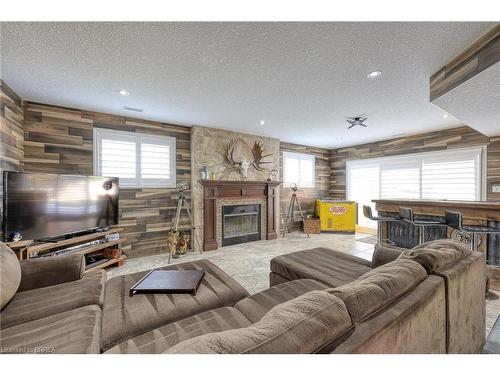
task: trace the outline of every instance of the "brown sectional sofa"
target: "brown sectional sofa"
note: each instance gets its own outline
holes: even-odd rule
[[[331,260],[341,256],[335,250],[321,248],[308,250],[280,256],[271,260],[270,284],[275,286],[277,282],[285,282],[289,280],[289,275],[301,275],[308,278],[316,278],[317,273],[323,280],[325,273],[336,272],[332,269],[325,271],[325,265],[329,268],[339,268],[347,281],[351,275],[353,281],[357,269],[364,269],[369,266],[374,269],[394,261],[404,259],[413,261],[421,264],[429,275],[428,280],[432,275],[441,278],[443,282],[445,301],[446,325],[446,353],[479,353],[484,345],[485,341],[485,298],[484,294],[486,279],[485,259],[483,254],[478,252],[472,252],[465,246],[455,241],[449,240],[439,240],[426,243],[409,250],[393,247],[385,247],[377,246],[373,256],[372,262],[353,257],[348,254],[341,254],[342,262],[329,266],[326,262],[321,263],[318,259],[311,263],[310,258],[318,258],[318,254]],[[408,327],[416,323],[410,316],[407,321]],[[339,285],[337,278],[332,280],[329,285],[334,286]],[[286,273],[282,272],[283,267],[287,268]],[[356,258],[349,262],[349,257]],[[358,264],[363,262],[364,266]]]
[[[385,263],[401,257],[418,260],[422,255],[428,259],[419,260],[427,269],[429,273],[440,277],[445,281],[446,293],[447,333],[447,353],[480,353],[485,343],[484,333],[485,329],[485,297],[480,288],[486,289],[487,275],[486,275],[484,254],[477,252],[471,253],[468,248],[452,241],[442,240],[420,245],[409,251],[393,247],[377,247],[373,259],[385,258]],[[449,252],[448,249],[453,246],[457,246],[456,251]],[[448,253],[449,257],[443,256]]]
[[[459,353],[480,352],[484,342],[484,305],[485,262],[483,257],[452,242],[440,242],[440,249],[433,241],[422,248],[407,252],[378,249],[372,263],[340,252],[327,249],[311,249],[274,258],[271,262],[270,288],[251,296],[233,279],[207,260],[177,264],[164,268],[205,269],[206,275],[196,296],[158,294],[128,296],[128,290],[145,272],[115,277],[105,282],[100,274],[82,276],[81,258],[62,256],[43,261],[67,265],[61,284],[47,285],[47,277],[56,282],[58,273],[42,267],[30,274],[37,277],[42,288],[33,288],[29,273],[4,272],[4,265],[15,268],[11,250],[0,243],[2,299],[0,349],[4,352],[28,352],[85,353],[381,353]],[[28,269],[37,260],[21,261],[20,269]],[[29,290],[18,291],[16,284],[28,286]],[[82,290],[81,296],[73,292],[76,287]],[[32,292],[33,300],[24,296]]]
[[[310,353],[321,352],[333,344],[335,340],[350,331],[352,324],[347,308],[341,300],[325,290],[310,291],[303,295],[278,305],[265,314],[261,319],[247,327],[207,334],[186,340],[168,349],[165,353],[186,354],[223,354],[227,353],[238,354],[255,354]]]
[[[165,267],[171,269],[204,269],[206,273],[196,296],[159,294],[128,296],[129,288],[144,276],[145,272],[126,275],[106,280],[105,270],[84,274],[85,268],[83,256],[78,254],[18,261],[14,253],[4,244],[0,242],[0,280],[1,284],[0,341],[0,353],[52,352],[59,353],[100,353],[119,343],[148,332],[153,333],[156,328],[221,307],[231,307],[242,299],[248,296],[248,292],[233,279],[212,263],[202,260]],[[229,320],[224,320],[221,329],[232,327]]]
[[[103,303],[106,276],[104,271],[84,276],[85,266],[82,255],[74,255],[36,259],[19,262],[12,251],[0,242],[0,275],[2,302],[0,316],[0,349],[2,353],[50,353],[55,352],[66,353],[99,353],[102,314],[101,307]]]

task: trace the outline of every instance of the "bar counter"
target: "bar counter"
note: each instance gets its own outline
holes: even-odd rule
[[[467,201],[433,200],[391,199],[377,199],[373,200],[376,210],[383,216],[389,216],[397,218],[400,207],[412,208],[416,217],[443,220],[446,210],[462,212],[464,224],[486,226],[500,228],[500,202],[488,201]],[[381,236],[394,242],[396,246],[410,248],[417,245],[419,241],[419,229],[411,224],[401,221],[383,223]],[[489,270],[494,273],[495,282],[500,279],[500,235],[481,236],[479,250],[485,254]],[[451,238],[469,244],[470,236],[464,233],[446,226],[433,226],[426,229],[426,241],[442,238]]]

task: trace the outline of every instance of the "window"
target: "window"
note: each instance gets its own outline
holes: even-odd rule
[[[101,176],[120,177],[120,186],[129,187],[174,187],[176,182],[175,153],[175,138],[171,137],[160,136],[98,128],[94,128],[94,173]]]
[[[283,182],[288,185],[294,183],[299,187],[308,188],[315,188],[315,159],[314,155],[289,152],[283,152]]]
[[[451,150],[390,157],[377,158],[362,160],[348,161],[346,170],[347,176],[347,198],[358,202],[358,221],[361,226],[375,227],[375,223],[364,217],[362,213],[362,205],[373,205],[372,199],[441,199],[470,201],[481,200],[483,187],[482,172],[483,159],[485,152],[483,148],[475,148],[473,149]]]

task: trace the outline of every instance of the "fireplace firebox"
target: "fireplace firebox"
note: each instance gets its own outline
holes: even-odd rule
[[[242,243],[260,240],[261,238],[261,204],[251,204],[249,205],[240,205],[222,206],[222,246],[232,245]]]

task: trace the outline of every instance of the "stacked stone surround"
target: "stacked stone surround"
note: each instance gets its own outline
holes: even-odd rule
[[[253,160],[251,151],[255,141],[261,142],[264,149],[264,154],[272,154],[264,160],[271,162],[262,166],[269,170],[275,169],[279,171],[280,163],[280,140],[273,138],[263,137],[218,129],[196,126],[192,126],[191,131],[191,194],[193,213],[193,223],[196,228],[196,235],[200,241],[194,241],[195,249],[198,243],[203,245],[203,187],[201,183],[201,166],[207,166],[209,173],[215,173],[216,180],[228,181],[232,180],[243,181],[243,176],[226,162],[224,158],[224,146],[232,139],[237,140],[234,154],[234,158],[239,161],[245,158],[250,162]],[[266,181],[269,174],[249,167],[247,181]],[[220,226],[221,208],[218,202],[217,211],[217,224],[219,247],[221,238]],[[223,204],[249,204],[260,203],[259,199],[248,201],[239,199],[232,203]],[[265,213],[266,205],[261,206],[261,212]],[[265,223],[264,213],[261,217],[262,223]]]

